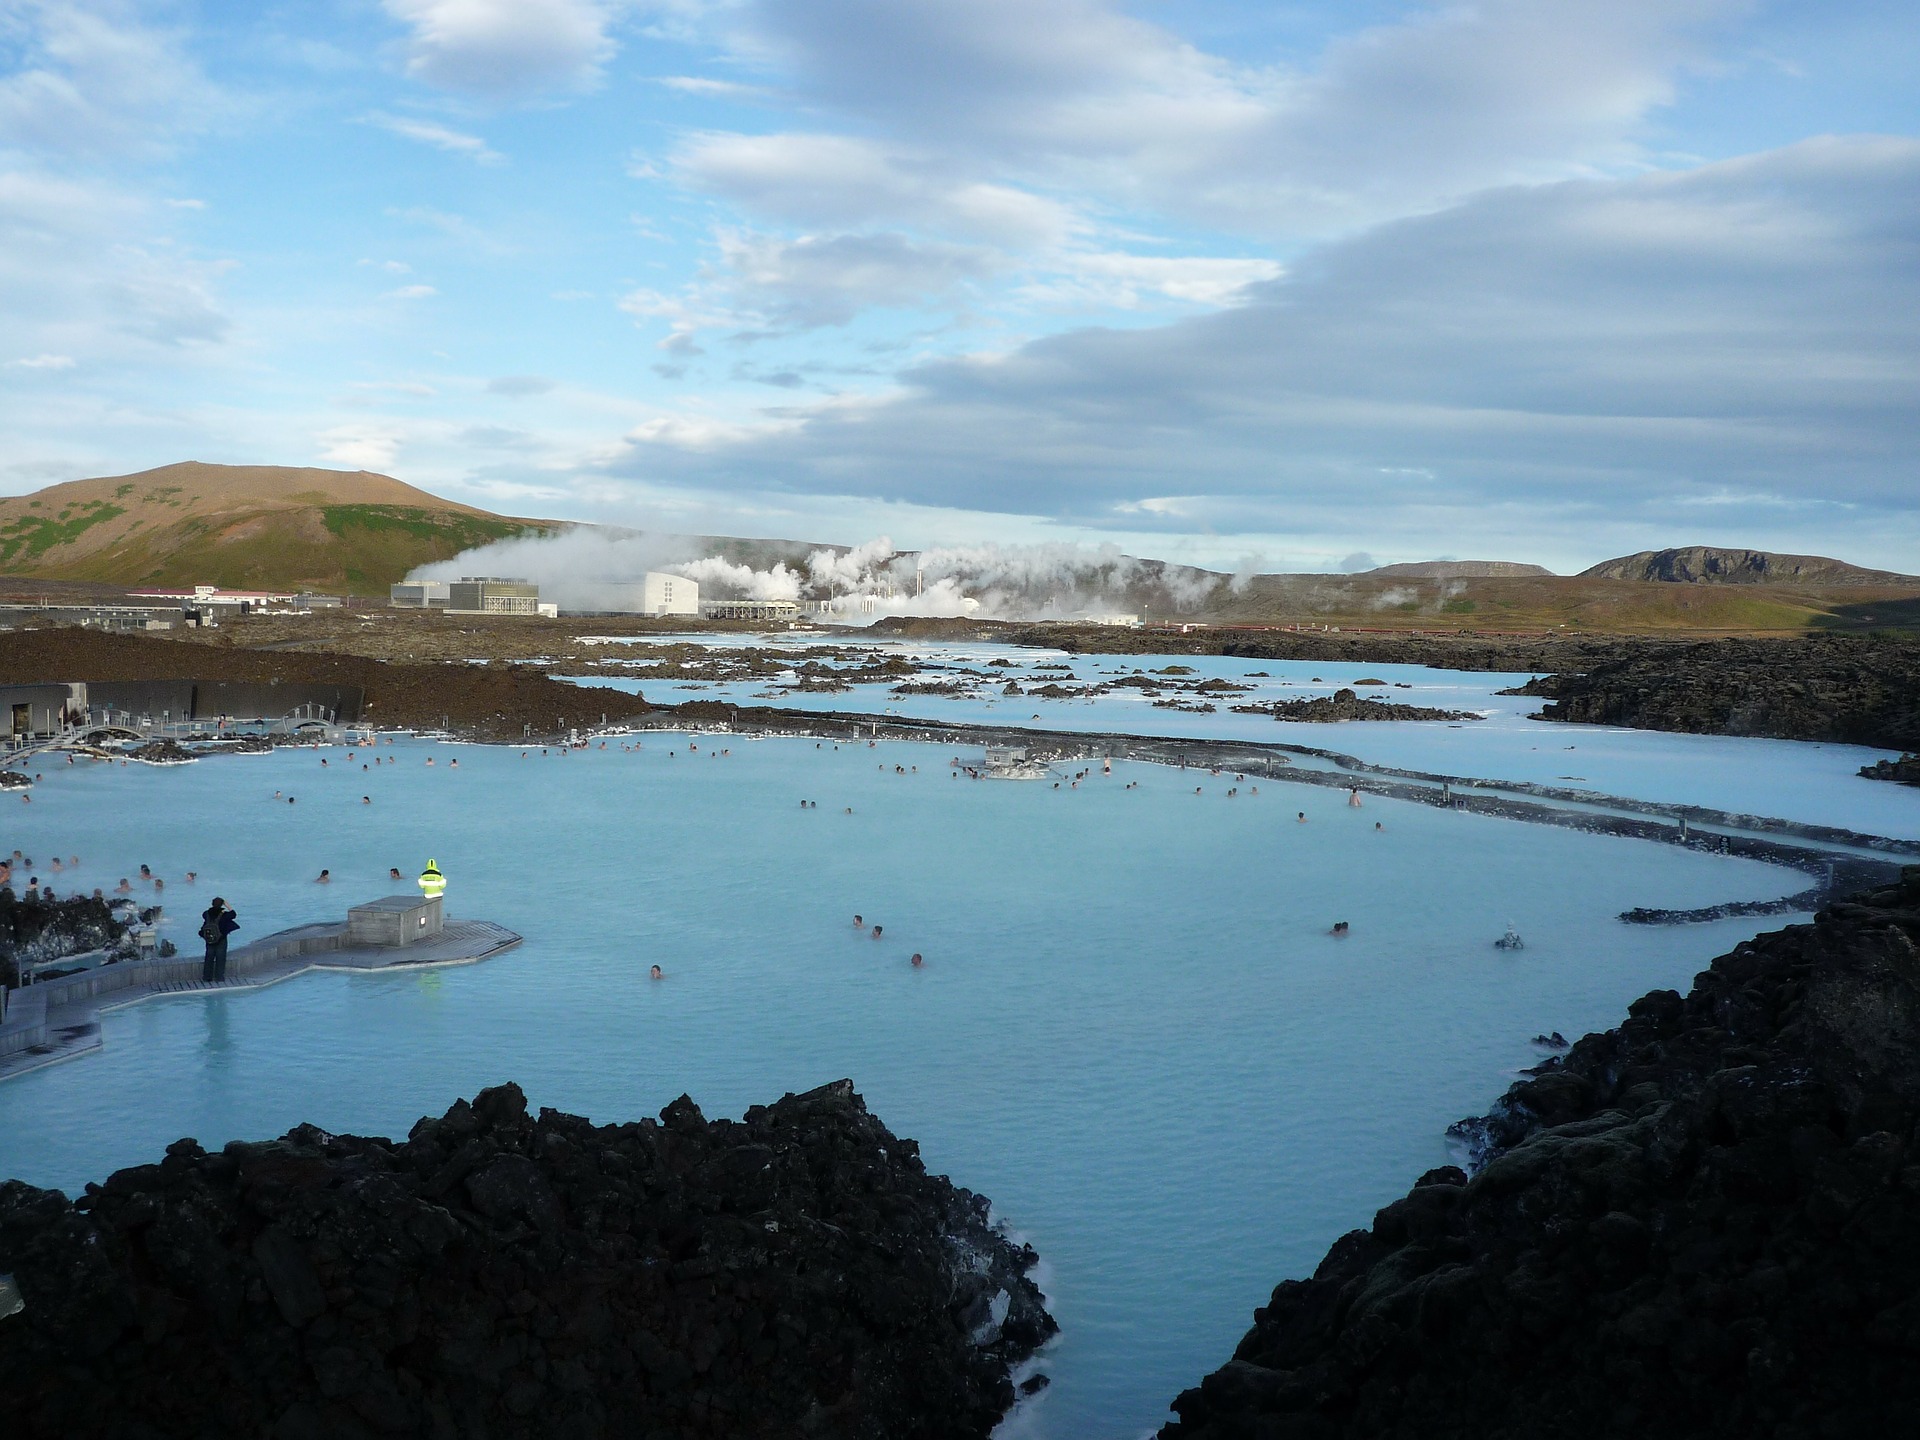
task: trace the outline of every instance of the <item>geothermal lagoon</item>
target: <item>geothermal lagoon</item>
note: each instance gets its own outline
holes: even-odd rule
[[[1484,1109],[1539,1052],[1530,1037],[1606,1028],[1646,989],[1686,986],[1706,961],[1772,921],[1734,920],[1671,928],[1622,925],[1621,910],[1777,898],[1807,883],[1787,867],[1369,797],[1354,809],[1340,790],[1122,761],[1074,786],[953,779],[953,746],[647,732],[570,753],[392,738],[368,749],[289,750],[168,767],[44,763],[32,805],[16,806],[8,848],[83,857],[60,885],[110,888],[145,862],[167,880],[165,936],[190,951],[199,908],[219,892],[239,909],[242,942],[394,891],[432,855],[447,873],[450,914],[499,921],[527,937],[521,949],[474,967],[365,975],[311,974],[262,991],[166,997],[106,1015],[103,1052],[0,1084],[0,1174],[73,1191],[188,1134],[210,1148],[311,1121],[333,1131],[393,1134],[486,1085],[514,1078],[533,1102],[611,1122],[653,1113],[686,1090],[714,1117],[848,1075],[889,1127],[920,1142],[928,1166],[993,1197],[999,1215],[1045,1257],[1040,1279],[1063,1331],[1041,1362],[1054,1384],[1006,1422],[1017,1437],[1135,1437],[1162,1423],[1167,1402],[1227,1354],[1278,1277],[1307,1273],[1333,1240],[1450,1156],[1445,1126]],[[1538,702],[1490,695],[1524,677],[1364,672],[1422,687],[1389,698],[1495,712],[1474,725],[1280,725],[1257,716],[1187,714],[1124,703],[815,695],[822,709],[925,707],[918,713],[1100,729],[1291,741],[1456,773],[1512,778],[1601,777],[1595,790],[1718,805],[1901,836],[1920,835],[1920,794],[1845,776],[1874,751],[1555,728],[1518,718]],[[1131,656],[1078,658],[1080,670],[1182,663],[1330,690],[1352,667]],[[1510,923],[1527,939],[1524,952],[1492,948]]]

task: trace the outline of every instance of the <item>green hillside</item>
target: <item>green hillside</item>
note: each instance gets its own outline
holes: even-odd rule
[[[204,584],[235,588],[294,588],[376,595],[417,567],[501,539],[560,528],[553,522],[506,517],[442,499],[381,474],[281,467],[220,466],[190,462],[132,475],[71,482],[0,502],[0,573],[24,579],[90,581],[128,587]]]

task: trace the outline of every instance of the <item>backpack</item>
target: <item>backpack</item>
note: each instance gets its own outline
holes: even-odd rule
[[[219,916],[213,916],[204,920],[198,932],[200,938],[210,943],[218,941],[224,934]]]

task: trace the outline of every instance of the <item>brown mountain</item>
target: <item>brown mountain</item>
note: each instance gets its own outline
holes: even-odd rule
[[[1919,577],[1861,567],[1826,557],[1715,547],[1695,546],[1645,552],[1604,562],[1581,573],[1586,578],[1705,584],[1891,585],[1913,583]]]
[[[295,588],[379,594],[413,568],[501,538],[559,527],[553,522],[506,517],[444,499],[379,473],[269,466],[234,466],[187,462],[136,473],[62,483],[28,495],[0,499],[0,574],[37,579],[102,582],[125,587],[202,583],[238,588]]]
[[[1553,572],[1542,566],[1527,563],[1479,560],[1441,560],[1380,566],[1360,573],[1376,577],[1433,579],[1506,578],[1551,576]]]

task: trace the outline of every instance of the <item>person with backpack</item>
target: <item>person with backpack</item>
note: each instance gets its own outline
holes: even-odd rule
[[[236,913],[227,907],[223,898],[215,897],[203,915],[199,934],[206,946],[202,975],[203,983],[222,983],[226,977],[229,937],[239,926]]]

